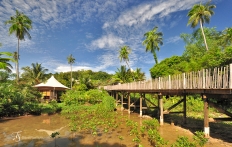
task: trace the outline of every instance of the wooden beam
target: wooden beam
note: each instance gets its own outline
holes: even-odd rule
[[[228,121],[232,121],[232,118],[209,118],[209,122],[217,122]]]
[[[145,97],[143,98],[154,106],[157,107],[157,105],[156,105],[146,98]]]
[[[175,104],[170,107],[166,110],[163,112],[168,113],[169,113],[171,109],[175,108],[176,106],[185,101],[183,100],[185,99],[182,99]]]
[[[179,111],[173,112],[164,111],[163,113],[166,114],[171,114],[184,113],[183,111]]]
[[[208,104],[213,107],[217,109],[220,113],[223,113],[227,115],[228,116],[232,117],[232,113],[228,112],[229,111],[224,110],[215,104],[215,103],[208,101]]]

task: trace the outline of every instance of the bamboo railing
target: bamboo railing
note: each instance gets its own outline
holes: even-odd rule
[[[156,90],[163,89],[161,90],[165,90],[192,89],[232,89],[232,64],[223,67],[219,67],[212,69],[203,69],[203,70],[186,73],[184,73],[176,75],[171,75],[164,77],[160,77],[155,79],[136,82],[122,84],[105,86],[104,87],[105,90]]]

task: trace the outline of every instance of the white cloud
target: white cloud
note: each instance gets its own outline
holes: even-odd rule
[[[70,66],[66,65],[61,65],[57,67],[53,70],[56,72],[70,72],[71,70]],[[72,69],[72,71],[85,70],[92,70],[92,68],[88,66],[73,66]]]
[[[167,44],[170,43],[175,43],[181,40],[182,39],[178,36],[176,36],[168,38],[166,42]]]
[[[98,48],[102,49],[106,49],[113,50],[111,49],[117,48],[125,42],[120,38],[116,36],[115,36],[112,34],[107,34],[96,40],[92,41],[91,45],[92,49],[96,49]]]
[[[195,3],[204,2],[208,0],[164,0],[162,1],[155,1],[141,4],[137,6],[134,6],[132,9],[124,11],[120,15],[117,19],[117,20],[110,22],[105,22],[105,25],[104,23],[103,28],[106,28],[111,26],[112,25],[116,28],[118,28],[122,26],[131,26],[140,24],[144,24],[148,22],[149,21],[154,20],[160,18],[166,17],[172,13],[175,12],[179,11],[186,10],[190,9]]]

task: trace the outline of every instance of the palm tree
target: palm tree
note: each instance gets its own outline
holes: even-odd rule
[[[87,89],[92,89],[93,88],[93,84],[89,76],[84,76],[80,77],[80,84],[82,84],[86,85]]]
[[[223,31],[222,38],[223,44],[227,45],[231,45],[232,43],[232,27],[228,28],[227,28]]]
[[[203,37],[206,48],[206,50],[208,50],[208,46],[206,40],[206,39],[203,28],[203,24],[205,23],[209,23],[210,19],[210,17],[215,13],[211,10],[214,8],[216,8],[216,6],[214,5],[210,5],[210,1],[208,2],[204,5],[203,6],[200,2],[200,4],[195,4],[190,11],[189,11],[187,16],[189,17],[188,24],[186,25],[190,25],[191,23],[191,27],[194,28],[199,24],[197,23],[200,23],[200,27],[202,32]]]
[[[128,72],[129,70],[126,69],[126,66],[120,66],[122,67],[116,69],[118,70],[115,72],[114,78],[116,82],[125,83],[130,82],[130,80]]]
[[[18,57],[19,57],[17,52],[13,52],[13,59],[16,61],[18,61]],[[17,62],[15,62],[15,70],[17,67]]]
[[[141,68],[136,68],[135,73],[134,71],[135,76],[135,80],[138,81],[142,81],[146,79],[145,76],[145,72],[144,74],[141,70]]]
[[[0,52],[0,65],[0,69],[2,69],[10,73],[13,71],[11,69],[13,68],[11,64],[8,62],[13,61],[15,61],[11,58],[7,58],[12,56],[13,55],[9,52]],[[9,56],[7,57],[1,57],[2,56]]]
[[[26,79],[32,84],[38,84],[46,80],[46,76],[45,75],[48,70],[49,69],[44,69],[46,68],[42,67],[42,64],[36,63],[32,63],[32,65],[31,63],[32,67],[26,66],[27,67],[22,67],[22,69],[24,72],[22,73],[22,77]]]
[[[130,73],[132,72],[132,70],[129,65],[129,55],[131,52],[131,48],[128,46],[125,45],[121,47],[119,53],[119,58],[121,63],[122,59],[125,63],[126,62],[127,65]],[[133,79],[134,79],[134,75],[132,74]]]
[[[16,36],[18,41],[17,51],[17,55],[18,55],[16,63],[17,63],[16,70],[16,80],[18,83],[19,77],[19,46],[19,40],[24,40],[26,35],[30,40],[31,38],[31,37],[29,33],[29,30],[32,29],[32,21],[27,16],[20,12],[16,10],[16,12],[15,16],[11,16],[10,19],[11,20],[6,21],[5,24],[9,24],[11,25],[9,29],[9,33],[10,35],[14,33],[15,33]]]
[[[155,62],[156,62],[157,65],[158,61],[157,56],[155,52],[160,50],[159,45],[163,45],[163,41],[162,43],[163,39],[162,36],[163,36],[162,32],[157,32],[158,28],[158,27],[155,26],[152,30],[145,33],[144,36],[146,38],[143,42],[142,44],[146,46],[146,52],[150,51],[153,54]]]
[[[129,55],[131,52],[131,48],[128,46],[125,45],[121,47],[119,52],[119,56],[120,62],[122,61],[126,62],[127,65],[130,70],[129,62],[128,64],[129,60]]]
[[[68,64],[70,64],[71,72],[71,76],[70,80],[71,84],[71,90],[72,88],[72,64],[75,63],[75,58],[73,58],[72,53],[71,55],[67,57]]]

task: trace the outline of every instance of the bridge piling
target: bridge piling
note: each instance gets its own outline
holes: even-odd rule
[[[141,92],[140,97],[140,117],[142,117],[142,104],[143,94]]]
[[[185,124],[187,123],[186,119],[187,117],[186,112],[187,114],[186,103],[186,94],[184,94],[183,99],[184,99],[183,104],[183,115],[184,119],[183,117],[184,121],[184,125]]]
[[[210,135],[209,120],[208,116],[209,112],[208,108],[209,110],[208,105],[208,99],[206,95],[202,95],[202,96],[204,103],[204,134],[206,138],[207,136],[207,139]]]
[[[160,125],[163,125],[164,121],[163,112],[163,100],[162,95],[160,92],[158,95],[159,107],[160,114],[159,112],[160,117],[159,115],[160,121]]]
[[[130,114],[130,93],[128,93],[128,114]]]
[[[125,110],[124,109],[123,105],[123,101],[125,94],[126,93],[122,92],[121,101],[121,111]]]

